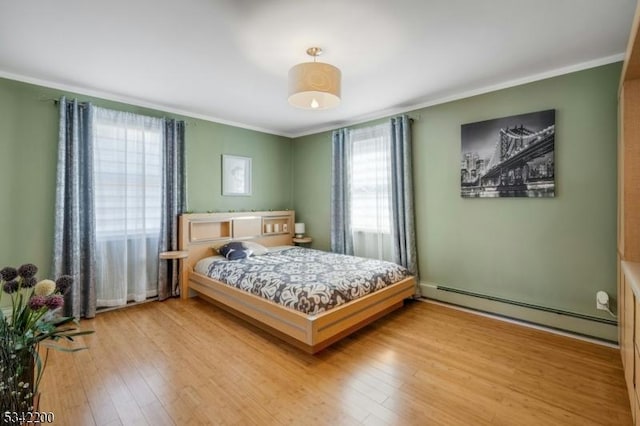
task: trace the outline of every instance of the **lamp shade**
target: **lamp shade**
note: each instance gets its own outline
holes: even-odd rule
[[[295,223],[294,227],[294,231],[296,235],[304,235],[305,233],[305,224],[303,223]]]
[[[296,65],[290,69],[288,77],[289,79],[289,93],[288,102],[292,105],[299,108],[320,110],[335,107],[340,103],[341,89],[341,71],[336,67],[327,63],[311,62],[304,62]]]

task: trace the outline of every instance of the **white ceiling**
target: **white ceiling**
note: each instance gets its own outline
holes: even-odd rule
[[[41,84],[287,136],[307,134],[487,90],[619,60],[625,50],[636,0],[181,0],[0,0],[0,76]],[[287,74],[290,67],[308,59],[304,51],[311,46],[321,46],[326,53],[320,59],[341,68],[343,101],[338,108],[326,111],[309,111],[292,108],[287,102]]]

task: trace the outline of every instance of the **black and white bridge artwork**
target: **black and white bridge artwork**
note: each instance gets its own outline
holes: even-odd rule
[[[555,109],[461,125],[461,196],[467,198],[488,197],[555,197],[554,147],[555,143]]]

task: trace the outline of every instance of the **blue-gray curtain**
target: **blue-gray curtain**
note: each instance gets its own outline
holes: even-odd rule
[[[411,119],[406,115],[391,118],[392,182],[392,233],[394,248],[394,262],[406,267],[410,272],[416,276],[416,291],[419,292],[418,281],[418,272],[415,227],[412,156]]]
[[[184,212],[186,201],[185,178],[185,148],[184,140],[185,126],[184,122],[165,118],[164,141],[162,204],[161,231],[159,242],[159,252],[178,250],[178,216]],[[177,261],[160,261],[159,265],[158,278],[158,296],[160,300],[179,295]]]
[[[353,244],[350,221],[349,182],[349,154],[348,133],[348,129],[339,129],[332,132],[332,161],[331,208],[331,250],[336,253],[347,254],[353,255]]]
[[[77,100],[69,101],[63,96],[59,101],[59,133],[58,162],[56,187],[55,224],[53,272],[55,277],[65,274],[74,277],[74,284],[66,295],[65,306],[65,315],[91,318],[95,316],[96,308],[95,286],[96,282],[94,202],[92,131],[92,109],[89,104],[81,104]]]

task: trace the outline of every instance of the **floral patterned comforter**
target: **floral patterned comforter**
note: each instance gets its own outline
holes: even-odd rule
[[[393,263],[296,247],[234,261],[223,259],[213,261],[208,267],[207,276],[282,305],[310,315],[317,314],[376,291],[408,277],[410,273],[403,267]]]

